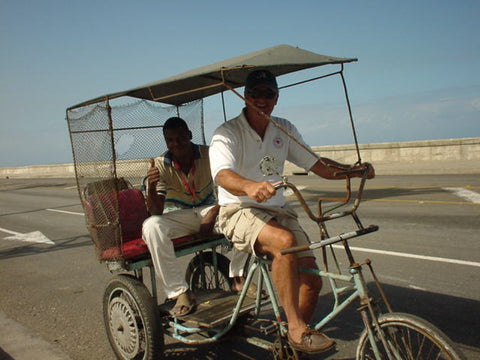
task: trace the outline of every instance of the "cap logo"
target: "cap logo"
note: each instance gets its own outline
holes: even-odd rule
[[[260,85],[264,85],[269,87],[276,92],[278,92],[278,85],[275,77],[270,71],[266,70],[255,70],[248,75],[246,81],[245,86],[246,90],[250,90]]]

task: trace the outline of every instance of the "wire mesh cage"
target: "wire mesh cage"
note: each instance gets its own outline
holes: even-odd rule
[[[124,244],[141,237],[141,226],[144,219],[148,216],[142,191],[143,181],[149,168],[149,159],[157,157],[167,150],[162,131],[163,123],[172,116],[182,117],[187,123],[192,133],[194,143],[205,144],[203,116],[203,101],[199,100],[180,106],[164,106],[148,100],[136,100],[125,98],[105,101],[86,106],[68,109],[66,115],[71,141],[77,185],[81,202],[85,212],[86,223],[95,246],[99,260],[120,260],[124,258]]]

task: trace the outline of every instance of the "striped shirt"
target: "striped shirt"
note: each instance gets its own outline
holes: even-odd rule
[[[157,185],[157,191],[165,196],[164,212],[201,206],[206,205],[211,205],[216,203],[214,191],[214,185],[211,177],[209,157],[208,155],[209,147],[202,145],[193,144],[194,150],[194,166],[187,175],[176,168],[170,151],[167,151],[159,157],[154,160],[160,172],[160,180]],[[194,190],[194,198],[192,195],[191,190]]]

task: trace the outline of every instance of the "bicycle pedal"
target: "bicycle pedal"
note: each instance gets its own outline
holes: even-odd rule
[[[270,335],[270,334],[278,332],[278,328],[277,324],[271,324],[268,326],[260,326],[260,330],[262,330],[265,335]]]
[[[265,320],[259,319],[261,320],[257,320],[253,322],[247,326],[251,329],[254,329],[259,332],[263,333],[265,335],[270,335],[270,334],[278,332],[278,324],[275,323],[270,320]]]

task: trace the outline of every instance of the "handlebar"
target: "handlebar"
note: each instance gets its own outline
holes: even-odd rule
[[[358,224],[359,221],[355,214],[355,212],[359,207],[364,188],[370,168],[367,165],[364,170],[346,170],[335,173],[336,175],[340,176],[344,175],[346,183],[345,196],[344,198],[339,198],[319,197],[318,202],[318,208],[319,216],[314,215],[300,192],[297,188],[284,177],[282,181],[272,184],[276,189],[285,188],[289,188],[293,191],[309,218],[315,222],[319,223],[349,215],[353,215]],[[343,212],[326,215],[328,213],[338,208],[347,204],[351,198],[351,179],[349,175],[359,174],[360,172],[362,174],[357,193],[351,209]],[[333,206],[322,212],[322,201],[328,201],[339,202],[339,204]]]
[[[333,173],[336,175],[334,176],[345,176],[357,174],[361,174],[366,171],[367,171],[367,175],[369,169],[367,165],[367,169],[363,170],[345,170]]]
[[[309,245],[301,245],[285,249],[280,250],[281,255],[296,253],[300,251],[304,251],[310,249],[314,249],[339,242],[344,241],[349,239],[367,234],[378,230],[380,228],[376,225],[370,225],[368,227],[349,232],[340,234],[336,236],[323,240],[316,242],[314,242]]]
[[[289,254],[309,249],[313,249],[343,241],[346,247],[347,245],[346,240],[379,230],[377,225],[371,225],[365,228],[360,221],[356,213],[361,201],[365,184],[370,170],[368,165],[364,170],[349,170],[341,171],[335,174],[340,176],[345,175],[346,187],[346,192],[345,197],[340,199],[334,198],[320,197],[318,200],[318,206],[319,216],[314,215],[299,190],[285,178],[280,182],[273,184],[275,189],[286,188],[290,188],[294,193],[308,217],[319,225],[325,231],[322,235],[322,240],[314,242],[309,245],[301,245],[281,250],[281,254]],[[324,239],[323,235],[327,234],[324,226],[324,222],[343,217],[348,215],[352,216],[358,228],[359,229]],[[350,175],[362,173],[359,186],[352,206],[349,210],[328,215],[325,214],[350,202],[351,196],[351,186]],[[322,213],[322,201],[336,201],[340,203],[331,207]],[[353,258],[347,249],[348,258],[353,262]]]

